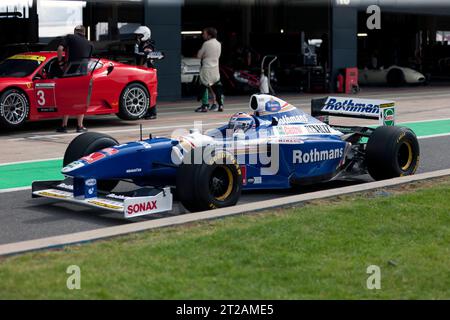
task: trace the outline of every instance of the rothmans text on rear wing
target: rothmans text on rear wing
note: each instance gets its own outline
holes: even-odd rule
[[[326,97],[328,98],[316,99],[312,99],[311,104],[311,115],[325,122],[328,122],[328,116],[347,117],[378,120],[380,125],[391,126],[395,126],[395,102],[386,100],[364,99],[344,97]]]

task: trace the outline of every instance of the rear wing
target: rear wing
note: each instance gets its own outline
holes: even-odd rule
[[[386,100],[362,99],[343,97],[326,97],[328,98],[316,99],[312,99],[311,104],[311,116],[318,118],[322,121],[328,123],[328,116],[346,117],[366,119],[378,120],[380,125],[391,126],[395,126],[395,102]]]

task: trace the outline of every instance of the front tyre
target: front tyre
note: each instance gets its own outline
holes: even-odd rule
[[[120,96],[119,111],[117,114],[118,117],[124,120],[137,120],[142,118],[146,113],[149,108],[150,101],[150,97],[149,93],[147,89],[144,85],[137,83],[131,83],[124,89]]]
[[[242,186],[242,174],[240,168],[235,159],[231,154],[222,150],[218,150],[212,156],[210,162],[206,161],[201,164],[189,164],[183,163],[178,170],[176,188],[177,186],[177,194],[179,199],[185,208],[192,212],[207,210],[232,206],[236,204],[240,198]]]
[[[413,175],[416,171],[419,165],[420,155],[420,150],[418,141],[416,135],[410,129],[403,127],[383,126],[376,129],[371,135],[367,144],[366,153],[366,163],[369,174],[376,180],[383,180],[402,176]]]
[[[28,118],[30,109],[28,99],[25,93],[19,90],[15,89],[9,89],[4,92],[0,97],[0,124],[8,128],[13,129],[18,128],[23,125]]]
[[[99,133],[93,132],[88,132],[80,135],[75,138],[68,146],[64,155],[63,166],[64,167],[73,162],[77,160],[94,152],[102,150],[102,149],[111,147],[119,144],[117,140],[107,135]],[[113,180],[101,180],[97,181],[98,189],[104,191],[110,191],[114,189],[117,185],[119,181]]]

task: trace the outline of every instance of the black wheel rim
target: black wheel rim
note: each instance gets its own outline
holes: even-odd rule
[[[233,176],[231,171],[228,167],[224,166],[220,166],[215,168],[211,175],[209,185],[209,189],[212,195],[216,200],[220,201],[224,201],[229,197],[232,192],[233,186]]]

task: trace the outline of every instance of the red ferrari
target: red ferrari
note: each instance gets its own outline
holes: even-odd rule
[[[91,59],[88,64],[86,73],[62,74],[61,70],[58,65],[56,52],[37,52],[14,55],[0,63],[0,126],[11,128],[17,128],[26,122],[59,117],[63,115],[74,115],[84,113],[88,115],[115,114],[123,120],[136,120],[143,117],[149,108],[155,107],[157,95],[157,70],[152,68],[132,66],[104,59]]]

